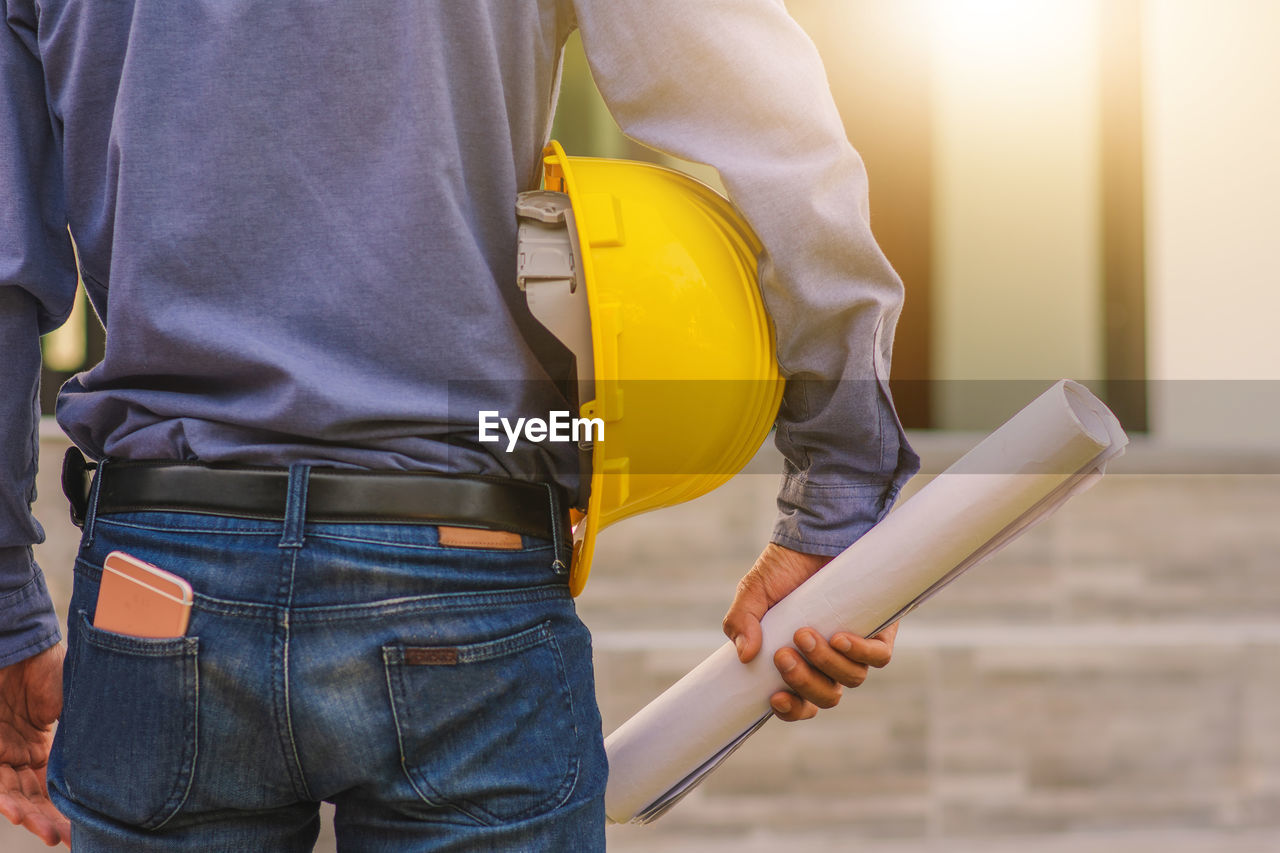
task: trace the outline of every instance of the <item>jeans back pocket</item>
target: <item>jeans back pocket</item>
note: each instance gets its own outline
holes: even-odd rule
[[[581,762],[578,729],[560,649],[548,622],[493,640],[456,646],[388,644],[382,650],[404,770],[416,792],[430,806],[451,808],[477,822],[490,825],[529,818],[552,810],[572,796]]]
[[[198,638],[191,636],[158,639],[131,637],[94,628],[85,610],[76,611],[73,659],[59,730],[63,783],[70,798],[110,818],[147,829],[156,829],[176,814],[186,800],[194,775],[197,741],[198,678]]]

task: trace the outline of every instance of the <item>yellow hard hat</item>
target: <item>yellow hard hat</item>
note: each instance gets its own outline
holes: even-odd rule
[[[776,363],[774,335],[757,283],[758,240],[731,204],[714,190],[680,172],[639,162],[566,156],[559,144],[552,141],[544,152],[544,190],[521,194],[516,206],[521,226],[517,277],[534,315],[574,353],[577,361],[581,418],[603,420],[603,436],[581,446],[590,454],[591,479],[585,515],[575,526],[570,588],[576,596],[586,584],[598,531],[629,516],[693,499],[726,482],[747,463],[765,439],[776,417],[784,385]]]

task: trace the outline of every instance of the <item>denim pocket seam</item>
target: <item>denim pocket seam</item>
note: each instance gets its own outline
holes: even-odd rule
[[[469,818],[476,824],[483,824],[484,820],[451,801],[433,799],[417,782],[407,766],[404,732],[405,723],[401,721],[400,704],[395,701],[396,694],[405,695],[408,691],[403,682],[403,665],[397,661],[393,671],[393,662],[387,659],[388,649],[383,647],[384,671],[390,702],[390,708],[396,734],[398,752],[400,756],[401,770],[407,782],[420,799],[428,805],[440,808],[450,808]]]
[[[518,633],[493,640],[454,646],[430,646],[411,644],[389,644],[383,647],[384,659],[387,663],[405,666],[405,652],[414,649],[450,649],[456,651],[458,664],[484,661],[510,654],[514,654],[549,640],[552,636],[548,620]]]
[[[574,754],[571,770],[560,790],[561,795],[554,806],[548,811],[562,807],[572,796],[576,788],[581,769],[582,758],[581,754]],[[563,695],[568,712],[567,718],[571,726],[574,743],[578,743],[580,736],[578,725],[578,713],[573,702],[573,692],[566,683]],[[559,644],[553,634],[550,639],[551,650],[555,654],[560,672],[567,674],[568,670]]]
[[[116,519],[109,515],[99,515],[94,522],[105,526],[168,534],[181,534],[185,533],[209,536],[254,537],[279,538],[280,529],[257,529],[246,527],[224,527],[213,529],[197,526],[188,526],[157,524],[144,524]],[[245,517],[245,521],[259,525],[275,522],[277,528],[280,523],[270,518],[251,518]],[[209,517],[225,518],[210,513]]]
[[[482,662],[544,646],[554,658],[561,693],[574,745],[578,742],[579,732],[564,660],[555,634],[551,629],[551,619],[509,636],[459,646],[425,645],[406,643],[389,643],[382,647],[383,662],[403,774],[414,791],[427,805],[456,811],[478,824],[491,826],[520,821],[553,811],[568,801],[576,788],[581,770],[581,756],[574,753],[567,764],[564,777],[555,792],[541,801],[511,815],[498,815],[478,804],[452,797],[437,790],[419,769],[411,769],[405,745],[405,722],[401,716],[402,705],[409,708],[409,690],[404,674],[414,666],[405,663],[405,651],[409,649],[455,649],[458,653],[458,664]]]
[[[191,712],[182,732],[182,742],[188,745],[181,756],[165,800],[144,819],[136,821],[137,826],[147,830],[157,830],[176,816],[189,797],[195,778],[195,767],[198,753],[199,697],[198,637],[186,636],[178,638],[136,638],[93,627],[86,609],[77,608],[78,634],[85,643],[105,652],[135,657],[175,659],[181,666],[180,678],[184,684],[190,682],[189,699]],[[81,685],[83,652],[77,655],[72,667],[69,689],[65,698],[65,706],[73,703]],[[83,803],[83,795],[76,795],[74,780],[70,780],[70,794]],[[85,802],[89,807],[97,809],[97,804]]]
[[[274,621],[280,608],[274,604],[223,599],[195,591],[193,595],[193,611],[199,610],[222,615],[246,617],[268,622]],[[79,555],[75,560],[74,573],[96,584],[100,582],[102,568]],[[105,632],[114,637],[124,636]],[[121,649],[126,652],[133,649]]]
[[[442,611],[453,613],[466,610],[487,609],[512,605],[539,603],[560,598],[570,598],[567,588],[562,585],[548,585],[521,589],[486,592],[443,593],[345,605],[300,606],[294,609],[291,617],[295,623],[312,623],[337,622],[368,618],[372,615],[401,616]]]
[[[136,656],[157,657],[174,657],[196,652],[198,648],[198,638],[189,636],[161,638],[136,637],[105,630],[94,626],[90,620],[86,609],[80,608],[78,612],[85,642],[102,649]]]

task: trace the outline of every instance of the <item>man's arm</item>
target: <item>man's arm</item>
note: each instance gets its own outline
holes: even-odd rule
[[[38,385],[40,369],[39,335],[59,325],[71,308],[77,275],[68,234],[54,128],[45,98],[32,9],[16,0],[0,0],[4,15],[0,30],[0,193],[0,327],[0,813],[51,843],[70,842],[69,825],[49,801],[44,777],[54,721],[60,713],[62,656],[57,620],[30,546],[43,539],[43,531],[31,515],[38,451]]]
[[[725,621],[725,632],[738,643],[740,659],[750,660],[759,649],[759,619],[765,610],[878,522],[918,466],[894,411],[887,386],[893,336],[903,297],[902,284],[871,235],[866,174],[861,160],[848,142],[815,47],[778,0],[715,0],[691,4],[680,0],[573,0],[590,68],[614,117],[626,134],[661,151],[716,167],[731,198],[763,243],[760,286],[777,334],[777,356],[787,383],[775,438],[786,462],[772,542],[743,581]],[[796,633],[797,649],[780,651],[776,663],[796,696],[775,695],[774,708],[786,719],[799,719],[839,700],[839,686],[860,683],[868,666],[884,665],[896,628],[871,641],[845,635],[824,639],[807,630]],[[850,645],[844,652],[827,641]]]
[[[0,0],[5,16],[0,33],[0,117],[0,197],[5,200],[0,209],[0,667],[15,663],[55,644],[59,639],[57,624],[41,574],[32,557],[31,546],[43,540],[44,532],[31,514],[38,456],[40,336],[64,322],[74,300],[77,277],[65,212],[60,163],[39,60],[33,12],[15,0]]]
[[[0,283],[0,667],[16,663],[58,642],[60,633],[43,577],[33,558],[31,545],[43,540],[43,531],[31,515],[38,450],[38,385],[40,358],[35,302],[26,292]]]

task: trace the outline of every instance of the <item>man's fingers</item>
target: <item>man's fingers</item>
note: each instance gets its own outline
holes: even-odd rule
[[[0,793],[0,813],[13,824],[17,825],[21,823],[22,817],[22,812],[14,798],[6,793]]]
[[[796,632],[793,638],[797,648],[801,650],[806,660],[814,667],[832,680],[846,687],[854,688],[859,686],[868,676],[868,664],[850,659],[835,649],[815,631],[809,628],[805,628]]]
[[[870,638],[862,638],[855,635],[841,632],[832,636],[830,645],[846,659],[855,663],[878,668],[886,666],[891,660],[893,648],[893,637],[897,631],[896,625]],[[890,630],[894,633],[886,640],[883,635]]]
[[[780,719],[789,722],[811,719],[818,713],[818,707],[801,699],[794,694],[786,691],[779,691],[772,696],[770,702],[776,716]]]
[[[53,846],[64,842],[69,848],[71,839],[71,829],[69,820],[59,813],[49,800],[41,804],[33,804],[22,824],[26,829],[39,837],[46,845]]]
[[[763,639],[760,621],[770,605],[764,584],[755,572],[750,572],[740,581],[733,601],[723,621],[722,627],[725,635],[735,642],[739,659],[744,663],[753,659],[759,652]]]
[[[808,664],[796,650],[789,648],[782,648],[774,656],[774,662],[787,685],[801,698],[823,709],[834,707],[840,700],[842,693],[841,685]]]
[[[0,813],[13,824],[20,826],[38,837],[47,845],[52,846],[62,842],[70,844],[70,825],[68,820],[55,810],[51,802],[46,800],[42,803],[35,802],[24,797],[4,794],[0,796]]]
[[[786,647],[778,650],[773,657],[775,665],[792,692],[781,691],[770,698],[775,714],[786,721],[807,719],[822,709],[834,707],[841,700],[842,686],[857,687],[866,679],[869,666],[881,667],[889,663],[897,628],[896,623],[870,639],[843,633],[836,634],[829,643],[811,628],[801,628],[793,637],[796,648]]]
[[[27,812],[21,823],[22,827],[38,837],[48,846],[56,845],[62,839],[56,828],[47,817],[32,809]]]
[[[886,644],[890,656],[891,656],[899,629],[900,622],[895,622],[890,625],[876,634],[870,639],[874,640],[878,640]]]
[[[900,626],[900,622],[894,622],[873,636],[886,642],[892,647]]]
[[[28,767],[15,768],[9,765],[0,765],[0,813],[13,824],[18,825],[39,837],[45,844],[53,846],[61,842],[70,845],[71,830],[69,821],[60,813],[48,798],[43,769],[38,770]]]
[[[831,557],[801,553],[772,543],[767,545],[751,569],[738,584],[734,600],[723,622],[724,633],[735,642],[739,659],[744,663],[756,658],[762,643],[760,621],[769,609],[830,561]]]

